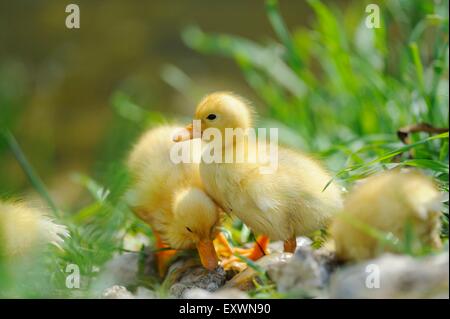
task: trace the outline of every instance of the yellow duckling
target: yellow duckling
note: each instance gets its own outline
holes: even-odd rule
[[[425,176],[415,171],[408,171],[392,170],[367,178],[362,185],[356,187],[346,198],[342,214],[338,215],[330,228],[330,232],[333,239],[337,258],[343,261],[361,260],[372,258],[385,251],[393,251],[393,247],[387,246],[374,236],[362,229],[367,226],[385,234],[392,234],[401,241],[405,235],[405,228],[409,224],[415,238],[422,244],[436,248],[441,245],[439,234],[441,226],[440,217],[440,202],[441,196],[433,182]]]
[[[217,266],[218,260],[213,244],[213,240],[217,234],[216,228],[220,221],[220,210],[213,201],[203,190],[198,168],[198,163],[174,163],[171,157],[171,150],[175,143],[172,141],[174,132],[181,128],[174,126],[162,126],[150,130],[143,135],[134,147],[128,159],[128,166],[134,179],[134,183],[131,192],[133,210],[138,216],[152,226],[157,240],[157,248],[187,249],[196,247],[204,267],[211,270]],[[175,250],[163,250],[157,254],[159,271],[162,276],[165,272],[166,263],[174,254]],[[191,158],[196,155],[194,145],[191,141],[187,141],[187,146],[191,151]]]
[[[69,232],[65,226],[55,224],[52,220],[39,210],[32,208],[21,202],[0,202],[0,255],[6,257],[6,259],[14,259],[22,256],[26,256],[31,253],[36,249],[48,244],[53,244],[60,248],[65,238],[69,236]]]
[[[271,174],[261,174],[261,169],[266,163],[248,160],[243,163],[219,163],[202,161],[200,165],[200,173],[206,191],[226,212],[233,213],[255,232],[269,237],[274,240],[283,240],[285,252],[294,252],[296,248],[296,237],[300,235],[308,235],[314,231],[327,226],[333,216],[341,207],[341,197],[339,188],[333,183],[323,190],[331,178],[324,168],[315,160],[306,155],[287,149],[278,147],[278,169]],[[252,128],[252,111],[247,102],[235,95],[225,92],[218,92],[206,96],[199,104],[196,110],[195,119],[200,121],[202,136],[208,128],[214,128],[222,133],[222,157],[229,152],[233,154],[238,150],[243,148],[246,158],[253,152],[258,152],[255,143],[249,142],[248,135],[243,139],[234,138],[228,140],[224,138],[226,128],[247,130]],[[174,140],[179,141],[194,137],[193,127],[190,125],[185,128],[192,133],[188,134],[178,134]]]

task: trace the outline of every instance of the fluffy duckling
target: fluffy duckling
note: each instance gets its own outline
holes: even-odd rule
[[[41,211],[27,206],[26,204],[19,202],[0,202],[0,255],[12,260],[31,254],[36,249],[48,244],[53,244],[60,248],[64,238],[70,236],[66,227],[55,223]]]
[[[343,212],[335,218],[330,229],[330,234],[333,239],[337,258],[344,261],[362,260],[372,258],[384,251],[392,251],[392,247],[386,246],[357,225],[366,225],[371,228],[386,234],[391,234],[402,241],[405,235],[405,228],[409,222],[414,236],[421,244],[436,248],[441,245],[439,234],[441,226],[440,219],[440,204],[441,195],[432,181],[424,175],[414,171],[408,171],[392,170],[367,178],[363,184],[356,187],[346,198]]]
[[[213,240],[217,233],[216,227],[220,221],[220,210],[213,201],[203,190],[198,168],[198,162],[194,163],[195,150],[194,143],[187,141],[185,145],[191,150],[191,163],[182,163],[175,164],[171,159],[171,150],[174,145],[172,134],[181,128],[174,126],[162,126],[150,130],[143,135],[134,147],[128,159],[128,166],[134,178],[134,184],[130,193],[132,197],[132,206],[136,214],[142,219],[151,225],[157,238],[157,248],[163,248],[184,249],[197,248],[202,263],[205,268],[212,270],[218,265],[218,259],[213,244]],[[157,254],[159,271],[162,276],[165,272],[167,262],[174,254],[175,250],[164,250]]]
[[[308,235],[314,231],[327,226],[331,218],[341,207],[341,197],[339,188],[333,183],[323,190],[327,183],[332,179],[320,163],[308,156],[285,148],[278,147],[278,168],[273,174],[261,174],[260,168],[267,164],[260,161],[253,162],[248,160],[243,163],[214,163],[207,163],[203,160],[200,164],[200,173],[206,191],[226,212],[233,213],[255,232],[269,237],[274,240],[283,240],[285,252],[294,252],[296,248],[296,237],[300,235]],[[240,139],[236,138],[225,140],[225,128],[248,130],[252,127],[252,111],[248,103],[241,98],[228,92],[218,92],[206,96],[197,107],[194,119],[200,121],[202,136],[206,129],[213,128],[219,130],[222,134],[222,156],[228,152],[234,153],[243,147],[246,157],[257,149],[254,143],[249,142],[248,138]],[[193,127],[189,124],[186,128],[191,134],[178,134],[175,138],[176,142],[194,137]]]

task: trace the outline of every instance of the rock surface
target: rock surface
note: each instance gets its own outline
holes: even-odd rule
[[[103,300],[104,299],[135,299],[135,298],[131,292],[126,289],[126,287],[118,285],[115,285],[111,287],[106,289],[105,290],[102,295]]]
[[[125,286],[115,285],[107,289],[106,288],[102,294],[102,299],[154,299],[159,297],[152,291],[143,287],[138,287],[135,293],[130,292]]]
[[[288,263],[288,262],[292,257],[292,253],[282,253],[276,252],[265,256],[256,261],[254,264],[264,272],[267,272],[270,277],[270,273],[277,273],[279,268]],[[260,274],[254,269],[248,266],[248,268],[236,275],[229,281],[225,284],[225,288],[236,288],[241,290],[246,291],[253,289],[254,285],[253,280],[257,279]]]
[[[139,260],[139,253],[125,253],[120,255],[117,255],[105,264],[99,276],[98,281],[99,285],[102,285],[106,287],[114,285],[127,286],[133,284],[138,276]]]
[[[142,252],[128,252],[116,255],[101,268],[97,277],[93,285],[93,290],[99,293],[103,292],[106,288],[117,285],[127,287],[134,286],[139,284],[144,275],[148,282],[149,278],[152,282],[156,282],[160,279],[156,271],[156,270],[154,253],[149,249]]]
[[[327,285],[334,263],[334,255],[325,249],[314,250],[311,246],[311,240],[304,237],[297,237],[297,249],[295,254],[283,253],[283,242],[272,242],[269,247],[272,253],[256,261],[255,265],[261,269],[276,285],[278,292],[288,294],[292,297],[306,297],[321,296],[320,291]],[[258,279],[259,273],[254,269],[249,267],[245,270],[234,277],[224,285],[229,288],[237,288],[246,291],[250,290],[254,288],[254,280]]]
[[[141,286],[141,277],[156,279],[153,254],[148,254],[143,265],[139,266],[140,255],[127,253],[117,256],[105,265],[97,279],[96,287],[100,298],[117,299],[133,299],[169,297],[195,299],[209,298],[214,299],[235,299],[250,298],[246,292],[254,288],[255,281],[262,283],[267,279],[275,284],[278,292],[289,298],[337,298],[341,299],[354,298],[449,298],[449,256],[448,249],[441,254],[418,258],[402,255],[385,254],[375,259],[355,264],[336,266],[334,255],[328,248],[314,249],[310,246],[311,240],[300,237],[297,240],[298,246],[295,254],[282,253],[282,243],[278,242],[271,243],[271,253],[255,262],[256,269],[249,267],[226,282],[228,274],[220,267],[213,271],[205,270],[194,257],[180,258],[170,266],[168,273],[163,283],[169,290],[170,295],[158,296],[156,292]]]
[[[316,250],[308,246],[304,246],[298,248],[292,258],[286,263],[273,268],[268,271],[268,275],[275,283],[279,292],[288,294],[292,297],[313,297],[322,295],[320,291],[327,285],[330,275],[334,265],[334,255],[325,249],[320,249]]]
[[[335,272],[330,280],[330,298],[435,298],[449,298],[449,255],[448,251],[438,255],[419,258],[401,255],[385,254],[375,259],[350,266],[344,267]]]

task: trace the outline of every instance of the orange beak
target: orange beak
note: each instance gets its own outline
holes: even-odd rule
[[[212,240],[202,240],[197,244],[197,248],[200,258],[201,262],[204,267],[209,270],[214,270],[218,265],[218,258]]]
[[[193,126],[194,125],[190,124],[185,127],[185,128],[180,130],[176,132],[173,138],[173,141],[176,142],[187,141],[185,140],[193,139]]]

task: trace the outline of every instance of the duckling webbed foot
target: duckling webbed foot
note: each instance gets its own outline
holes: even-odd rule
[[[269,239],[267,236],[259,236],[252,248],[245,248],[233,247],[229,246],[228,242],[222,233],[223,238],[220,239],[221,243],[225,240],[227,247],[224,255],[226,258],[222,259],[222,265],[225,270],[231,269],[242,270],[246,267],[245,263],[236,255],[240,255],[249,259],[255,261],[267,254],[267,250]]]
[[[162,241],[160,235],[154,231],[154,233],[156,240],[156,244],[157,252],[155,253],[158,272],[162,279],[165,275],[167,271],[170,262],[176,254],[176,250],[172,249],[167,249],[170,248],[170,247]]]

